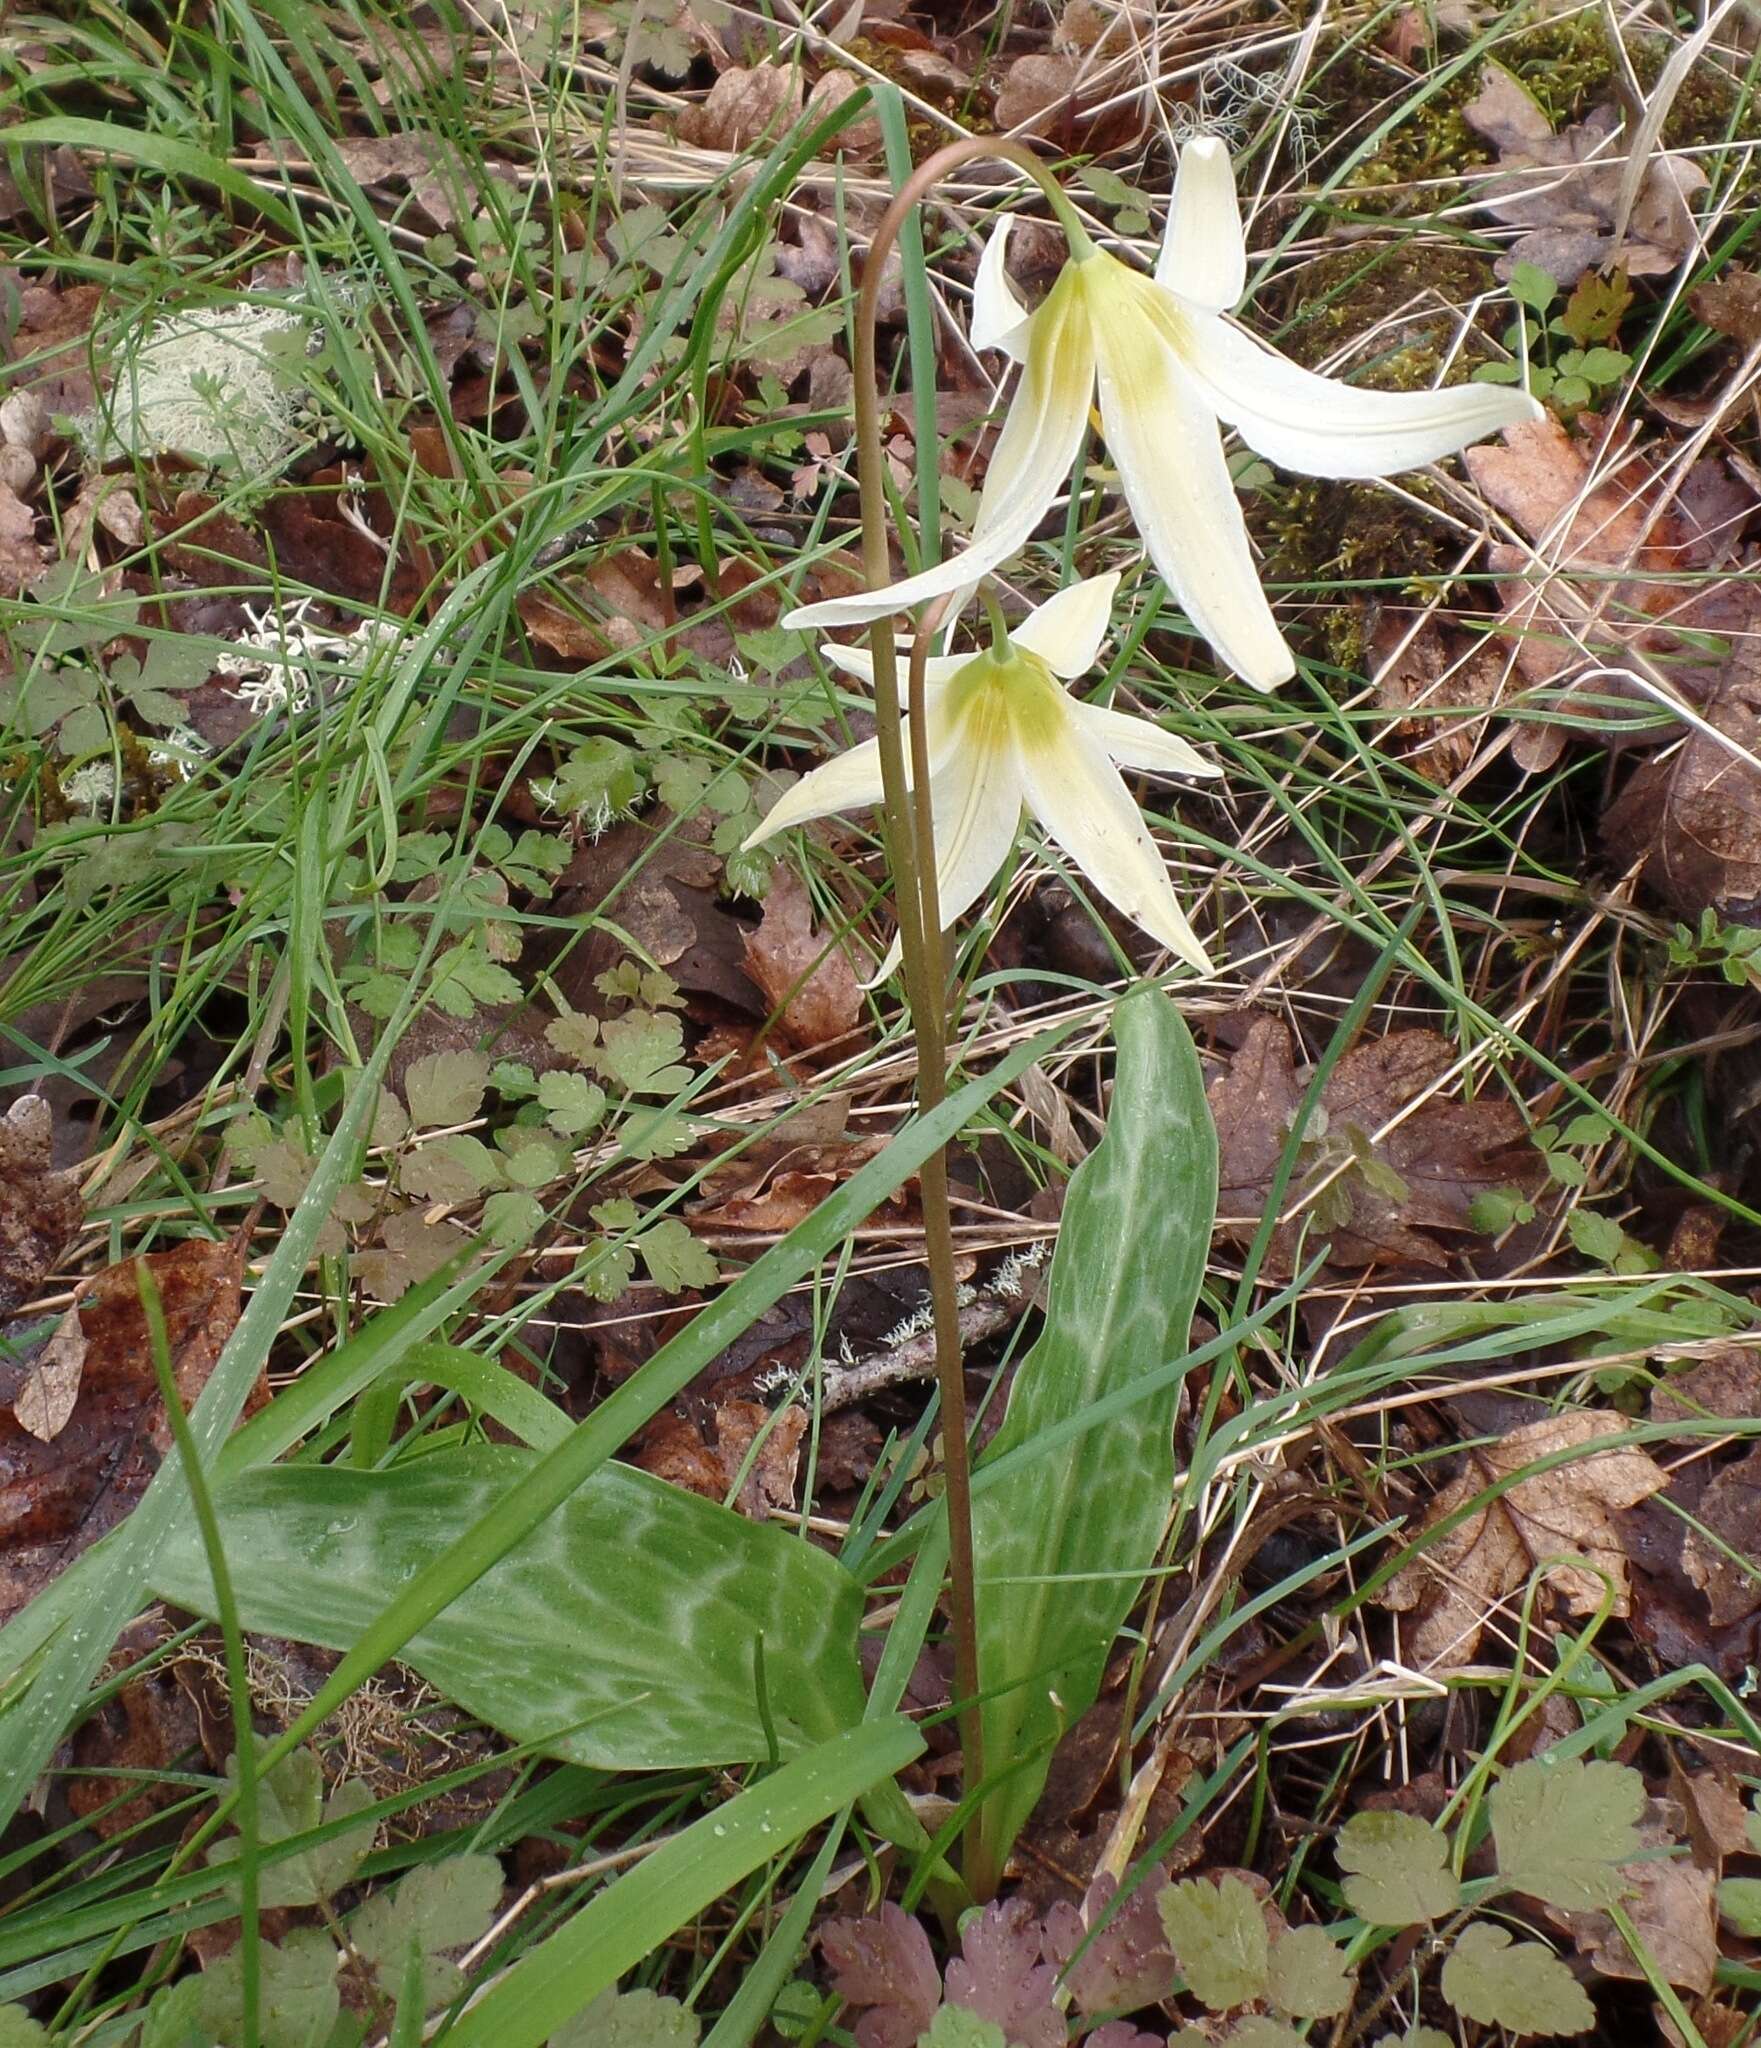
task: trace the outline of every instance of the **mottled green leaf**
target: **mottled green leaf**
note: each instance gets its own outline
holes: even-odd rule
[[[19,2005],[9,2004],[0,2007],[0,2048],[37,2048],[49,2039],[44,2028]]]
[[[1607,1908],[1632,1889],[1618,1867],[1636,1858],[1642,1846],[1637,1826],[1645,1801],[1644,1784],[1637,1771],[1607,1761],[1552,1761],[1543,1756],[1514,1766],[1494,1787],[1489,1801],[1500,1876],[1508,1885],[1570,1911]]]
[[[531,1242],[545,1222],[546,1212],[543,1203],[530,1193],[505,1191],[488,1197],[483,1207],[483,1227],[492,1242],[503,1249],[517,1249]]]
[[[599,1070],[623,1092],[673,1095],[689,1083],[690,1070],[679,1063],[683,1050],[682,1026],[676,1016],[634,1010],[603,1025],[597,1060]]]
[[[1125,996],[1116,1013],[1117,1066],[1111,1110],[1104,1139],[1071,1179],[1050,1277],[1044,1329],[1014,1379],[1007,1415],[985,1457],[992,1463],[1182,1354],[1207,1257],[1216,1197],[1216,1142],[1196,1055],[1177,1007],[1164,991],[1145,987]],[[998,1865],[1039,1797],[1057,1738],[1093,1703],[1110,1650],[1157,1553],[1174,1484],[1173,1425],[1178,1386],[1172,1381],[1072,1449],[1021,1467],[977,1496],[974,1507],[985,1750],[1012,1767],[986,1800],[980,1826]]]
[[[399,1655],[444,1694],[513,1738],[603,1769],[651,1769],[765,1760],[771,1749],[755,1671],[759,1642],[776,1744],[786,1756],[862,1716],[865,1701],[854,1654],[861,1602],[856,1582],[829,1556],[794,1537],[619,1465],[608,1464],[415,1637]],[[380,1474],[332,1466],[289,1466],[249,1472],[221,1492],[216,1505],[245,1627],[340,1648],[355,1642],[394,1590],[522,1484],[535,1459],[519,1449],[439,1452]],[[201,1613],[214,1613],[212,1586],[199,1543],[187,1532],[159,1560],[153,1590]]]
[[[1585,2031],[1595,2023],[1594,2007],[1566,1964],[1538,1942],[1514,1943],[1507,1929],[1477,1920],[1464,1929],[1444,1965],[1441,1980],[1442,1993],[1459,2014],[1482,2025],[1500,2025],[1520,2034],[1569,2035]]]
[[[1270,1957],[1270,2002],[1283,2012],[1303,2018],[1335,2016],[1349,2005],[1355,1988],[1355,1972],[1348,1968],[1343,1952],[1321,1926],[1309,1926],[1283,1931],[1272,1945]]]
[[[1156,1901],[1168,1943],[1193,1994],[1212,2010],[1221,2011],[1267,1996],[1269,1985],[1269,1942],[1261,1901],[1239,1877],[1217,1879],[1184,1880],[1160,1892]]]
[[[1399,1928],[1431,1920],[1456,1908],[1461,1888],[1448,1866],[1448,1837],[1413,1814],[1372,1811],[1355,1814],[1340,1831],[1335,1854],[1342,1869],[1349,1873],[1341,1888],[1350,1908],[1372,1924]]]

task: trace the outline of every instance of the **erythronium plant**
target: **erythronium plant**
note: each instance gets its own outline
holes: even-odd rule
[[[1184,147],[1161,256],[1152,279],[1096,248],[1066,204],[1057,207],[1072,253],[1048,296],[1031,314],[1016,296],[1004,268],[1010,217],[993,229],[977,275],[972,324],[973,343],[1002,350],[1023,365],[1020,382],[992,458],[970,542],[959,555],[897,583],[797,609],[784,624],[816,629],[867,622],[976,585],[1030,538],[1070,473],[1098,385],[1101,425],[1147,554],[1197,629],[1248,683],[1268,690],[1293,675],[1295,665],[1260,585],[1217,424],[1233,426],[1253,450],[1280,467],[1326,478],[1376,478],[1424,464],[1542,411],[1527,393],[1480,384],[1401,394],[1365,389],[1307,372],[1225,318],[1246,287],[1245,241],[1230,160],[1220,141],[1200,137]]]
[[[993,645],[981,653],[924,659],[924,714],[940,929],[945,932],[979,897],[1013,848],[1024,804],[1103,895],[1187,964],[1206,973],[1212,965],[1179,905],[1162,860],[1118,771],[1124,767],[1185,776],[1211,776],[1221,772],[1183,740],[1148,721],[1076,699],[1062,685],[1093,667],[1108,627],[1119,575],[1113,573],[1068,586],[1010,631],[993,612]],[[804,776],[778,801],[746,843],[750,848],[790,826],[884,800],[880,742],[869,740]],[[872,685],[875,665],[870,650],[828,645],[821,651],[836,666]],[[897,939],[877,978],[885,979],[900,962]]]

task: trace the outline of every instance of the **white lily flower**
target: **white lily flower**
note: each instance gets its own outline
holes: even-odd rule
[[[1303,370],[1223,317],[1246,288],[1245,241],[1229,156],[1215,138],[1197,138],[1184,145],[1162,253],[1152,280],[1091,245],[1078,245],[1042,305],[1028,312],[1003,267],[1010,217],[993,230],[977,271],[971,331],[975,346],[1003,350],[1023,365],[1020,382],[993,455],[971,540],[954,558],[886,588],[798,608],[782,622],[789,627],[823,628],[863,623],[972,586],[1021,547],[1044,517],[1072,467],[1098,383],[1101,426],[1147,554],[1198,631],[1249,684],[1270,690],[1295,670],[1258,579],[1244,522],[1223,453],[1218,421],[1235,428],[1251,449],[1282,468],[1325,478],[1375,479],[1428,463],[1516,422],[1540,417],[1541,407],[1524,392],[1478,383],[1421,392],[1386,394]]]
[[[1118,771],[1126,768],[1208,777],[1221,772],[1183,740],[1144,719],[1075,699],[1057,679],[1072,679],[1095,665],[1120,575],[1113,573],[1069,586],[1030,615],[1001,646],[974,655],[932,656],[927,660],[925,705],[940,914],[945,931],[979,898],[1013,847],[1023,804],[1104,896],[1190,966],[1208,973],[1212,964],[1181,910],[1160,855]],[[745,845],[752,847],[790,826],[884,800],[878,740],[870,739],[806,775],[777,802]],[[822,651],[836,666],[872,685],[872,660],[867,649],[828,644]],[[900,958],[897,940],[876,977],[884,980]]]

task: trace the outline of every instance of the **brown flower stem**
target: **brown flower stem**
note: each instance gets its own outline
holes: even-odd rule
[[[924,662],[944,604],[931,609],[915,638],[912,651],[910,743],[914,773],[908,774],[892,620],[878,619],[871,628],[877,734],[883,785],[884,833],[894,882],[904,975],[917,1046],[917,1091],[920,1110],[931,1111],[946,1095],[946,979],[936,878],[924,715]],[[950,1600],[960,1734],[968,1789],[983,1782],[984,1767],[967,1422],[946,1155],[940,1151],[925,1163],[920,1175],[940,1393],[950,1552]],[[1067,199],[1024,145],[972,137],[939,151],[915,169],[888,207],[868,250],[855,314],[854,408],[865,571],[873,589],[891,580],[876,341],[879,296],[886,260],[909,213],[942,177],[978,155],[996,155],[1024,169],[1042,189],[1073,239],[1083,234]],[[989,1897],[999,1873],[984,1868],[976,1813],[965,1841],[966,1874],[976,1897]]]

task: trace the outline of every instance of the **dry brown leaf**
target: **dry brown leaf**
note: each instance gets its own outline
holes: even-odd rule
[[[1624,1428],[1619,1416],[1569,1410],[1515,1430],[1501,1440],[1466,1451],[1462,1472],[1434,1498],[1424,1528],[1435,1530],[1482,1491],[1557,1453],[1581,1449],[1585,1454],[1515,1483],[1432,1540],[1392,1578],[1381,1594],[1384,1605],[1414,1617],[1404,1636],[1404,1656],[1418,1669],[1470,1661],[1492,1608],[1519,1589],[1536,1566],[1545,1561],[1545,1581],[1572,1614],[1593,1614],[1607,1595],[1601,1572],[1612,1582],[1615,1614],[1630,1611],[1627,1561],[1614,1517],[1666,1486],[1666,1476],[1646,1452],[1629,1446],[1601,1451],[1590,1448]]]
[[[807,1052],[848,1037],[862,1012],[861,984],[842,943],[814,924],[812,903],[804,883],[792,869],[779,867],[765,900],[762,921],[744,939],[746,971],[778,1016],[779,1030],[792,1048]]]
[[[48,551],[35,539],[36,517],[11,486],[0,480],[0,592],[16,593],[35,579],[49,563]]]
[[[1761,772],[1753,764],[1761,747],[1761,672],[1753,646],[1738,645],[1701,708],[1705,726],[1690,726],[1677,745],[1658,758],[1641,763],[1601,822],[1603,842],[1623,865],[1639,865],[1647,884],[1691,923],[1708,907],[1726,921],[1751,922],[1761,904]]]
[[[1684,1530],[1682,1564],[1687,1577],[1706,1597],[1713,1625],[1720,1627],[1743,1620],[1761,1609],[1761,1449],[1754,1449],[1741,1461],[1724,1467],[1712,1476],[1692,1513],[1705,1531],[1691,1525]]]
[[[750,69],[732,68],[719,75],[704,103],[687,109],[679,120],[679,133],[684,141],[706,149],[736,152],[756,143],[776,140],[793,122],[802,109],[802,81],[797,67],[767,62]]]
[[[1047,133],[1070,108],[1082,69],[1076,58],[1066,55],[1024,55],[1011,64],[996,98],[995,117],[999,130],[1008,133]]]
[[[1079,56],[1090,52],[1103,59],[1118,56],[1147,42],[1155,22],[1150,10],[1125,4],[1125,0],[1069,0],[1052,38],[1054,49]]]
[[[1471,713],[1495,708],[1504,693],[1508,665],[1502,650],[1484,640],[1446,629],[1434,618],[1426,619],[1416,630],[1398,614],[1389,610],[1379,618],[1371,643],[1378,706],[1403,714],[1394,736],[1412,750],[1404,756],[1414,771],[1438,785],[1449,786],[1472,760],[1488,721]]]
[[[730,1486],[747,1466],[735,1503],[741,1512],[756,1520],[767,1519],[772,1509],[794,1508],[799,1447],[808,1425],[807,1411],[795,1405],[776,1411],[750,1400],[732,1400],[716,1406],[717,1453]],[[747,1467],[748,1455],[762,1432],[763,1440]]]
[[[52,1170],[52,1111],[46,1098],[33,1094],[19,1097],[0,1121],[0,1313],[7,1313],[26,1303],[81,1225],[84,1213],[75,1174]]]
[[[1521,674],[1533,684],[1551,684],[1586,662],[1618,664],[1633,652],[1668,660],[1671,678],[1682,678],[1685,662],[1706,658],[1683,639],[1687,633],[1727,631],[1747,623],[1749,608],[1739,595],[1705,573],[1726,563],[1738,524],[1754,508],[1753,494],[1739,490],[1719,464],[1703,462],[1665,504],[1646,458],[1632,451],[1610,464],[1598,444],[1599,423],[1584,415],[1574,436],[1551,416],[1507,429],[1502,440],[1464,451],[1464,462],[1477,487],[1537,545],[1494,547],[1489,566],[1505,581],[1500,588]]]
[[[86,1348],[85,1368],[73,1417],[50,1444],[31,1436],[13,1416],[0,1415],[0,1619],[8,1618],[54,1578],[89,1544],[127,1518],[171,1446],[133,1260],[129,1259],[81,1283],[77,1313]],[[177,1392],[186,1410],[195,1404],[238,1318],[245,1238],[224,1242],[191,1239],[145,1259],[160,1293]]]
[[[1646,167],[1624,236],[1616,245],[1614,231],[1625,167],[1620,113],[1610,105],[1595,108],[1584,121],[1554,134],[1546,115],[1513,74],[1490,61],[1483,66],[1479,93],[1461,110],[1468,123],[1501,150],[1497,167],[1483,182],[1478,203],[1501,220],[1528,230],[1495,265],[1499,276],[1508,280],[1518,262],[1533,263],[1569,287],[1588,269],[1619,259],[1631,276],[1670,272],[1698,245],[1691,202],[1709,185],[1707,174],[1692,159],[1659,150]]]
[[[1544,1168],[1515,1105],[1489,1094],[1465,1103],[1440,1096],[1425,1102],[1373,1143],[1373,1134],[1431,1086],[1453,1061],[1448,1041],[1428,1030],[1409,1030],[1359,1042],[1335,1066],[1301,1149],[1285,1205],[1310,1188],[1322,1189],[1310,1207],[1310,1244],[1330,1243],[1332,1263],[1346,1267],[1391,1262],[1441,1269],[1450,1263],[1445,1235],[1471,1231],[1469,1211],[1476,1196],[1493,1190],[1537,1186]],[[1304,1093],[1287,1028],[1276,1019],[1257,1017],[1228,1071],[1209,1090],[1220,1146],[1220,1227],[1244,1242],[1258,1229],[1266,1198]],[[1274,1233],[1272,1257],[1287,1272],[1300,1240],[1300,1222],[1292,1219]]]
[[[1731,1345],[1654,1388],[1648,1404],[1652,1421],[1670,1421],[1702,1417],[1748,1418],[1761,1415],[1761,1352],[1746,1346]]]
[[[59,1434],[71,1417],[77,1400],[88,1345],[77,1308],[68,1311],[28,1368],[28,1375],[13,1402],[13,1413],[18,1423],[32,1436],[47,1443]]]

